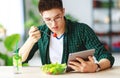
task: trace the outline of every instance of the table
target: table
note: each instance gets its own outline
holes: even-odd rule
[[[59,75],[52,75],[46,74],[41,71],[40,67],[23,67],[22,70],[23,70],[21,74],[14,74],[13,71],[13,67],[11,66],[0,66],[0,78],[120,78],[120,66],[114,66],[110,69],[109,69],[102,71],[94,73],[67,73]]]

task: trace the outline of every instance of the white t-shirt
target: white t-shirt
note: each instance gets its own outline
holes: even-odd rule
[[[63,51],[63,37],[59,38],[61,39],[57,39],[57,38],[52,36],[52,34],[51,32],[50,41],[49,47],[50,45],[49,50],[50,59],[51,63],[56,63],[56,62],[60,64],[61,64],[62,57]]]

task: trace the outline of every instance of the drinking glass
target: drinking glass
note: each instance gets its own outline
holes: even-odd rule
[[[14,53],[13,56],[13,63],[14,73],[17,74],[22,73],[22,58],[18,53]]]

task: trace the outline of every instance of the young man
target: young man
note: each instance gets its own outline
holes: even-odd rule
[[[62,0],[40,0],[38,8],[41,15],[42,16],[45,23],[44,25],[38,27],[38,28],[33,26],[29,31],[29,37],[23,46],[20,48],[19,53],[22,57],[22,59],[24,62],[28,62],[33,56],[36,51],[37,50],[39,49],[40,54],[42,63],[43,65],[46,64],[59,62],[57,63],[67,63],[69,53],[73,53],[75,52],[84,50],[89,49],[95,49],[95,51],[94,55],[98,62],[98,64],[95,63],[93,57],[90,56],[88,57],[89,61],[86,61],[81,58],[76,58],[77,62],[70,61],[68,66],[74,70],[80,72],[95,72],[99,70],[103,70],[112,67],[112,66],[114,62],[114,58],[111,54],[111,53],[107,51],[104,47],[104,45],[100,42],[95,34],[91,28],[87,25],[83,23],[74,22],[69,20],[64,17],[65,11],[62,4]]]

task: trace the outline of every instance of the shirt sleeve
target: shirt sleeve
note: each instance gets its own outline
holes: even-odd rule
[[[105,49],[104,45],[102,44],[98,38],[95,33],[88,25],[84,24],[84,42],[87,49],[95,49],[95,51],[94,55],[97,61],[99,61],[104,58],[108,59],[110,62],[111,66],[111,68],[114,63],[114,58],[111,53],[110,51],[109,53],[109,51]]]

